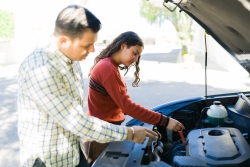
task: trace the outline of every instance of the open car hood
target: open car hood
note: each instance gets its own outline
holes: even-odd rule
[[[250,0],[183,0],[179,6],[179,8],[183,10],[186,13],[205,29],[207,33],[213,37],[219,44],[233,56],[240,65],[250,73]]]

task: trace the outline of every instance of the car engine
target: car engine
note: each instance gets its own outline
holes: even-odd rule
[[[236,104],[225,106],[227,114],[222,117],[218,115],[218,111],[216,110],[217,117],[209,113],[212,107],[203,108],[201,114],[198,119],[194,111],[186,110],[182,110],[178,113],[171,116],[180,120],[187,127],[184,133],[186,137],[185,139],[186,143],[182,142],[178,133],[167,131],[160,127],[154,127],[155,131],[161,134],[159,141],[152,141],[145,151],[142,162],[142,166],[155,166],[159,167],[163,166],[190,167],[250,167],[250,150],[248,134],[250,131],[250,101],[244,94],[240,94]],[[215,102],[216,106],[221,103]],[[192,124],[198,122],[194,125]]]
[[[250,157],[250,148],[248,144],[243,136],[240,131],[234,128],[209,128],[205,129],[200,129],[189,132],[187,139],[188,143],[186,147],[186,157],[178,156],[174,156],[174,163],[178,166],[191,166],[188,164],[192,164],[192,166],[200,166],[205,167],[207,163],[212,166],[248,166]]]

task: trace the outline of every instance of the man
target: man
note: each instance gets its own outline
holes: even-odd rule
[[[132,128],[114,125],[90,116],[86,115],[83,110],[83,79],[79,61],[83,60],[88,56],[89,52],[94,52],[94,44],[101,26],[100,21],[89,11],[81,6],[73,5],[62,10],[57,17],[53,36],[48,45],[34,50],[32,54],[27,57],[21,65],[19,69],[18,78],[19,89],[18,94],[18,108],[19,112],[18,131],[20,142],[20,154],[22,166],[27,167],[45,167],[59,167],[88,166],[80,147],[80,136],[89,140],[94,140],[98,142],[105,143],[115,141],[122,141],[126,139],[142,144],[146,137],[157,138],[156,133],[148,129],[142,127],[136,126]],[[178,128],[178,123],[172,128]]]

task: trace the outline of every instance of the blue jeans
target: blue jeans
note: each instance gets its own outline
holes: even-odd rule
[[[78,165],[75,167],[89,167],[89,165],[81,149],[80,150],[80,161]],[[39,158],[38,157],[33,165],[33,167],[46,167],[45,163]]]

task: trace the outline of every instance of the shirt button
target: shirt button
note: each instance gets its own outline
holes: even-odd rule
[[[65,63],[68,65],[70,65],[74,63],[70,60],[69,60]]]
[[[68,70],[72,73],[73,73],[73,69]]]

